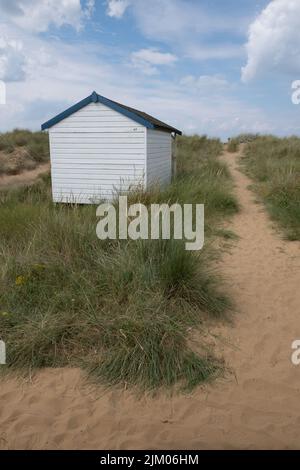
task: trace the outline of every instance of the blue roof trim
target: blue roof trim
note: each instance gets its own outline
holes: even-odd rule
[[[150,129],[155,129],[155,126],[149,121],[135,114],[135,113],[125,109],[108,99],[98,94],[94,91],[91,95],[77,103],[48,121],[41,125],[41,129],[45,130],[53,126],[89,104],[93,102],[99,102],[109,107],[144,126]]]
[[[81,109],[92,102],[93,102],[93,98],[94,94],[92,94],[69,108],[56,116],[43,124],[42,125],[40,129],[45,130],[49,128],[58,123],[72,114]]]

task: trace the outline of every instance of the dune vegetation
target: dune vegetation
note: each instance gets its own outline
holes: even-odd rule
[[[264,202],[271,217],[274,221],[278,222],[288,240],[300,240],[300,139],[297,137],[283,138],[279,138],[272,136],[261,136],[246,145],[242,159],[242,163],[247,173],[255,181],[254,189]]]
[[[239,151],[239,143],[238,139],[234,138],[232,140],[231,138],[227,145],[227,148],[228,152],[233,153],[235,153]]]
[[[39,165],[48,161],[49,161],[49,146],[47,133],[39,132],[32,132],[28,130],[15,129],[14,131],[5,133],[0,133],[0,175],[13,175],[21,173],[22,171],[35,169]]]
[[[26,371],[44,367],[74,366],[84,368],[97,382],[138,387],[144,389],[178,385],[189,389],[220,374],[225,366],[204,343],[195,349],[190,339],[191,332],[205,328],[205,322],[224,318],[231,307],[230,299],[222,289],[221,280],[212,266],[218,253],[212,246],[216,235],[221,235],[224,219],[238,211],[238,205],[232,191],[232,183],[227,167],[218,159],[223,145],[217,140],[196,136],[179,138],[178,143],[178,175],[171,185],[163,189],[154,188],[144,193],[136,192],[130,196],[130,202],[138,200],[146,204],[161,202],[204,203],[206,216],[206,237],[205,248],[198,252],[186,252],[183,241],[171,240],[143,241],[101,241],[96,236],[96,206],[53,204],[51,200],[50,176],[44,177],[33,186],[0,192],[0,336],[7,345],[7,366],[0,370]]]

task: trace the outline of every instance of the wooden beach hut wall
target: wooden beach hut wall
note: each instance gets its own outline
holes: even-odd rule
[[[42,125],[42,130],[48,130],[50,143],[51,169],[53,201],[69,203],[73,202],[89,204],[112,199],[118,194],[127,192],[138,187],[145,189],[153,185],[169,184],[172,176],[172,141],[177,134],[181,135],[181,131],[143,112],[116,102],[93,92],[91,95],[48,121]]]

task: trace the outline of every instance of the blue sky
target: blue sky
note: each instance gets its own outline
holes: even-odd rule
[[[95,90],[100,94],[145,111],[190,134],[197,133],[218,136],[223,139],[241,132],[275,133],[281,135],[300,134],[300,108],[291,102],[291,83],[300,78],[300,0],[292,0],[140,0],[0,0],[0,80],[5,82],[7,89],[7,105],[0,105],[0,132],[17,127],[36,129],[45,121]]]

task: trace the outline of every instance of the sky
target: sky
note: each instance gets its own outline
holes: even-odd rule
[[[300,134],[300,107],[292,103],[292,83],[300,78],[300,0],[62,0],[0,0],[0,80],[6,84],[6,104],[0,104],[0,132],[17,128],[40,129],[41,124],[94,91],[104,96],[149,113],[188,134],[206,134],[224,139],[245,132],[273,133],[279,135]]]

